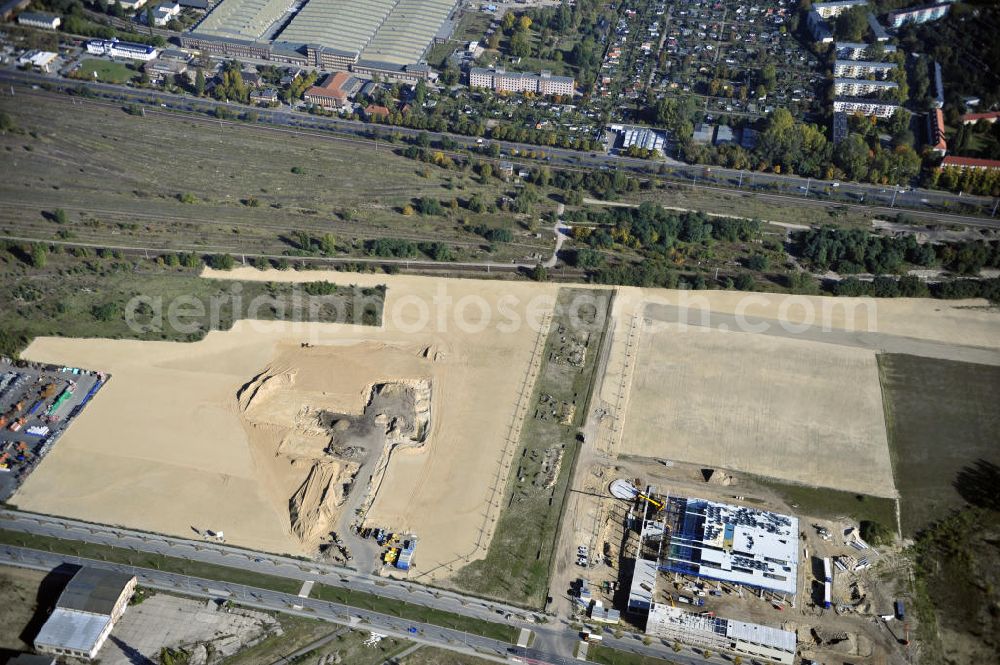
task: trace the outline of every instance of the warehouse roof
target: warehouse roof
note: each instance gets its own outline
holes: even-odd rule
[[[238,38],[250,40],[262,39],[274,23],[283,16],[289,5],[288,0],[222,0],[192,32],[230,38]]]
[[[110,615],[125,588],[134,576],[103,569],[84,567],[77,572],[67,585],[56,603],[57,608],[73,610],[95,614]]]
[[[89,652],[93,649],[101,635],[111,621],[112,617],[65,609],[57,607],[45,623],[34,641],[35,646],[45,646]]]
[[[396,65],[412,64],[418,62],[433,39],[442,29],[457,0],[310,0],[281,33],[281,40],[293,43],[315,44],[349,54],[363,60]]]

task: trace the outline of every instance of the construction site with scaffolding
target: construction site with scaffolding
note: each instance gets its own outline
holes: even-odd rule
[[[807,528],[798,517],[761,506],[760,498],[729,494],[737,502],[677,495],[633,477],[604,484],[606,499],[601,501],[599,552],[594,552],[572,588],[577,616],[584,623],[587,636],[606,631],[633,630],[676,649],[691,649],[699,653],[722,653],[768,663],[793,664],[799,658],[842,656],[854,663],[883,664],[890,645],[907,645],[909,637],[907,622],[892,601],[894,590],[877,579],[873,564],[884,556],[862,540],[854,527],[821,521]],[[745,480],[727,475],[725,489]],[[721,486],[710,492],[707,480],[703,488],[709,496],[718,497]],[[687,472],[671,467],[670,474],[678,477]]]

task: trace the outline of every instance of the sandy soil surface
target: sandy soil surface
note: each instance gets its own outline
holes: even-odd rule
[[[474,546],[481,528],[491,488],[538,332],[527,325],[551,308],[556,287],[514,283],[340,273],[261,273],[251,270],[220,274],[225,277],[389,285],[384,324],[379,328],[330,324],[240,322],[229,332],[214,332],[195,344],[45,338],[36,340],[23,355],[30,359],[106,370],[113,378],[12,500],[22,508],[191,537],[191,528],[222,530],[233,544],[279,552],[306,553],[307,548],[291,528],[288,499],[306,480],[323,436],[298,426],[304,407],[360,414],[375,382],[428,379],[432,386],[430,429],[425,445],[392,455],[368,521],[417,534],[421,540],[415,559],[417,570],[429,570],[459,557],[478,558]],[[260,410],[240,403],[239,390],[263,374],[279,381],[261,397]],[[293,391],[282,390],[281,381],[294,385]],[[431,319],[421,323],[426,305]]]
[[[609,352],[595,410],[587,424],[587,438],[600,458],[610,462],[621,452],[737,468],[782,478],[838,487],[861,486],[880,495],[896,495],[888,467],[888,457],[873,353],[884,350],[990,364],[1000,364],[1000,310],[981,300],[953,301],[910,299],[847,299],[717,291],[686,292],[622,287],[615,302]],[[841,441],[840,449],[828,453],[816,446],[819,455],[788,461],[783,454],[808,441],[832,441]],[[848,404],[862,402],[853,382],[837,384],[827,370],[845,380],[858,378],[860,390],[871,402],[855,415]],[[814,473],[818,465],[832,460],[847,459],[847,468],[838,462],[831,467],[832,476]],[[685,410],[696,408],[706,421],[696,422]],[[678,325],[679,313],[686,311],[687,325]],[[737,412],[745,415],[745,422],[737,422]],[[861,461],[877,462],[870,470]],[[686,381],[687,395],[677,381]],[[826,401],[810,404],[807,397]],[[800,367],[788,364],[794,356]]]
[[[769,336],[702,330],[679,332],[653,331],[647,328],[641,331],[637,365],[621,451],[628,454],[679,460],[864,493],[895,496],[875,353],[865,350]]]

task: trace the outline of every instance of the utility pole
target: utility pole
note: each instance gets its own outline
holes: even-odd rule
[[[805,190],[804,197],[808,197],[810,187],[811,183],[811,178],[807,178],[807,184]]]
[[[739,181],[738,188],[742,189],[742,182],[744,173],[741,169],[739,176]]]

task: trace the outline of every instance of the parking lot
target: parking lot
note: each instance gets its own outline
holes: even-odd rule
[[[0,359],[0,500],[7,500],[53,446],[61,435],[109,377],[100,372],[75,368],[46,366],[34,363],[16,363],[8,359]]]

